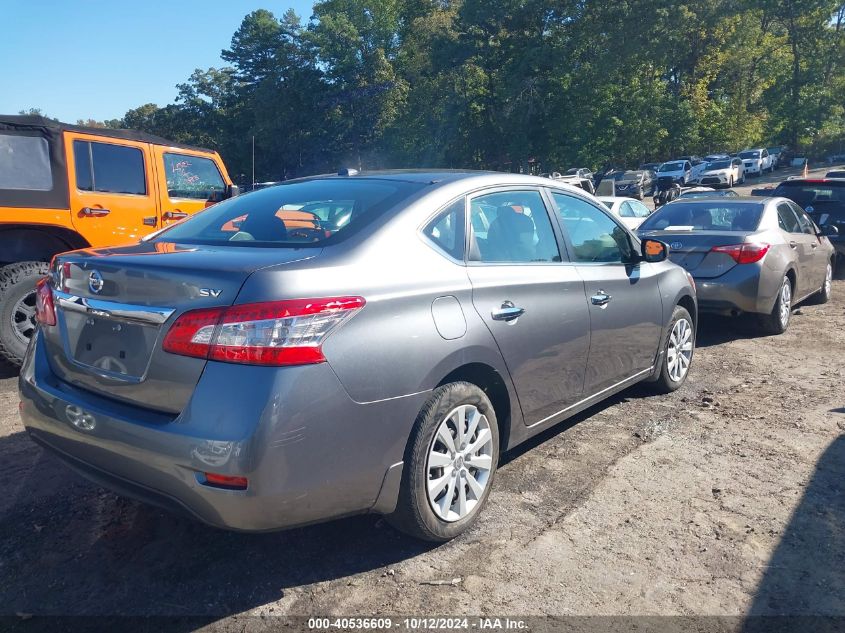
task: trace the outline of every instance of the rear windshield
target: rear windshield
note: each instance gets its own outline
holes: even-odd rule
[[[776,188],[771,195],[785,197],[792,200],[809,211],[819,207],[840,207],[845,206],[845,181],[838,183],[825,182],[821,183],[808,183],[792,184],[787,181]]]
[[[420,183],[362,178],[358,179],[322,179],[279,185],[236,197],[216,205],[175,226],[159,235],[155,241],[206,244],[229,243],[240,246],[300,247],[338,241],[359,228],[377,220],[384,212],[410,197],[426,185]]]
[[[759,225],[764,205],[755,203],[737,203],[724,200],[714,200],[707,203],[698,202],[694,203],[674,202],[663,207],[651,215],[640,227],[641,231],[671,230],[686,231],[699,230],[730,231],[744,232],[756,230]]]
[[[689,199],[717,197],[739,197],[736,193],[731,190],[715,190],[711,191],[693,191],[685,192],[680,195],[681,198]]]
[[[744,159],[748,159],[759,158],[761,153],[760,151],[743,151],[745,152],[740,152],[739,157]]]

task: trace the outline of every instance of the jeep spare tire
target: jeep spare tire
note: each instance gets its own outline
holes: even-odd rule
[[[16,365],[21,365],[28,343],[35,330],[35,283],[48,272],[48,264],[44,262],[20,262],[0,268],[0,359]]]

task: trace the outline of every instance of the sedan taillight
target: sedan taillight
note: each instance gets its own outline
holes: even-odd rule
[[[770,245],[765,243],[744,243],[734,245],[716,246],[711,249],[711,252],[717,252],[727,254],[739,264],[745,264],[754,263],[762,260],[770,248]]]
[[[35,311],[36,321],[43,325],[52,326],[56,326],[56,315],[52,290],[49,281],[49,277],[43,277],[36,283],[36,302]]]
[[[235,363],[280,366],[320,363],[325,361],[321,347],[328,335],[366,305],[363,297],[334,297],[330,298],[302,299],[237,305],[226,307],[194,310],[182,314],[173,324],[163,342],[163,349],[170,353]]]

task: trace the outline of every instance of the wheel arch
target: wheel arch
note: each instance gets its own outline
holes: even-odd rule
[[[508,449],[511,435],[511,427],[514,416],[512,414],[512,400],[506,382],[498,371],[488,364],[479,362],[470,362],[455,368],[450,372],[438,383],[437,387],[450,383],[463,381],[476,385],[489,397],[494,409],[499,429],[500,441],[500,453]]]
[[[0,266],[25,261],[40,261],[49,262],[54,255],[63,252],[91,246],[86,239],[74,230],[59,226],[49,225],[2,224],[0,230]]]

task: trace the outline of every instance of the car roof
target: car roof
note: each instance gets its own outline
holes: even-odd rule
[[[785,186],[795,186],[805,184],[829,184],[838,187],[845,186],[845,179],[841,178],[804,178],[801,177],[797,178],[791,178],[780,183],[777,186],[787,185]]]
[[[702,197],[685,199],[679,197],[668,204],[672,204],[678,201],[682,201],[688,204],[708,204],[717,201],[723,202],[727,201],[734,205],[734,203],[764,205],[774,200],[780,200],[785,198],[775,197],[763,197],[743,196],[733,197],[716,196],[712,197]]]
[[[0,129],[19,130],[48,130],[67,131],[94,135],[108,138],[112,138],[142,142],[168,147],[180,148],[209,153],[213,153],[215,150],[191,145],[174,141],[152,134],[132,129],[96,128],[65,123],[37,115],[0,115]]]

